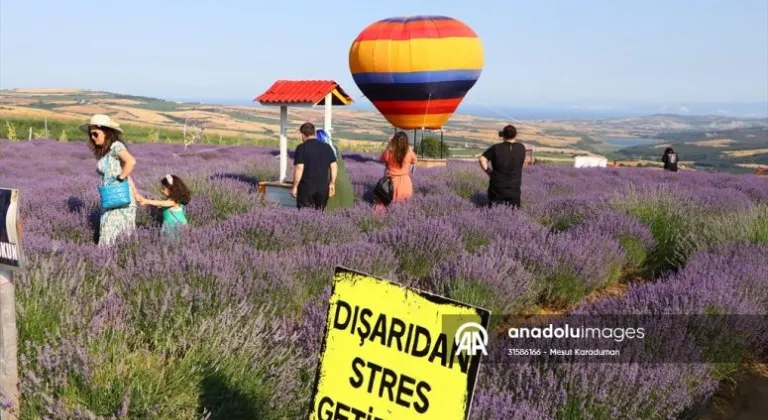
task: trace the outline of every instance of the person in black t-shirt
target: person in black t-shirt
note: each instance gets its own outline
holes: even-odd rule
[[[664,165],[664,170],[675,172],[679,171],[678,170],[678,156],[671,147],[667,147],[662,157],[662,161]]]
[[[315,138],[316,132],[313,124],[306,122],[299,129],[303,142],[296,149],[294,159],[294,175],[293,186],[291,194],[296,198],[298,208],[312,207],[319,210],[324,210],[329,198],[335,195],[335,185],[337,174],[336,156],[332,148],[326,143],[319,141]]]
[[[490,147],[480,156],[479,161],[480,166],[490,177],[488,192],[489,207],[498,204],[510,205],[519,208],[521,200],[521,192],[522,172],[526,154],[525,146],[515,140],[517,134],[516,129],[513,125],[508,125],[498,134],[504,141]]]

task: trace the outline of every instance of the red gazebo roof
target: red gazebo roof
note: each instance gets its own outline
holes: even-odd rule
[[[264,105],[321,105],[325,103],[325,98],[329,93],[333,93],[332,105],[348,105],[354,101],[344,92],[339,84],[332,80],[278,80],[265,92],[254,99]]]

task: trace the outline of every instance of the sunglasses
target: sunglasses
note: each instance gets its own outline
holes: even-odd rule
[[[97,131],[90,131],[89,134],[90,138],[94,139],[98,138],[99,134],[99,132]]]

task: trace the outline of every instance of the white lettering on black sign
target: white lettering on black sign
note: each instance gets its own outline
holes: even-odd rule
[[[0,258],[14,261],[18,261],[18,252],[16,244],[4,243],[0,243]]]

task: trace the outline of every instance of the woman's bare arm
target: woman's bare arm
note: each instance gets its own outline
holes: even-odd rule
[[[139,192],[134,183],[132,178],[128,178],[129,185],[133,193],[134,199],[138,202],[144,200],[144,198]]]
[[[133,193],[134,199],[138,202],[144,200],[144,198],[139,192],[133,180],[129,177],[136,165],[136,161],[132,154],[127,150],[123,150],[118,153],[118,157],[119,157],[122,163],[121,167],[122,167],[121,173],[119,174],[119,178],[128,181],[131,189]]]
[[[122,170],[119,176],[121,179],[125,179],[129,177],[136,165],[136,161],[132,154],[127,150],[123,150],[117,154],[122,162]]]

